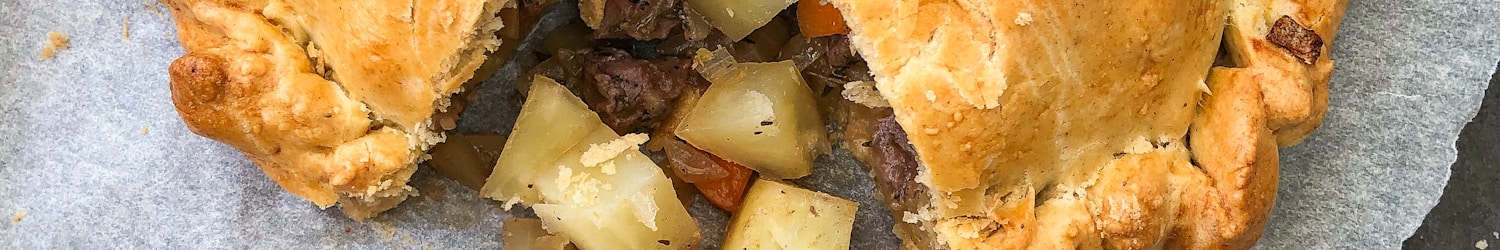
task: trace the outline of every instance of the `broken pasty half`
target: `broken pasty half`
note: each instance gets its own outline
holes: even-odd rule
[[[1279,147],[1296,144],[1319,126],[1326,110],[1332,61],[1328,55],[1347,0],[1120,1],[892,1],[830,0],[843,14],[851,29],[851,45],[867,60],[879,94],[892,106],[892,118],[855,126],[873,126],[867,138],[848,138],[876,149],[856,154],[875,174],[879,196],[896,219],[895,231],[907,248],[1000,249],[1246,249],[1260,237],[1276,195]]]
[[[169,66],[172,99],[183,121],[192,132],[225,143],[239,150],[285,190],[325,208],[338,204],[350,218],[364,219],[391,208],[415,192],[406,184],[428,148],[443,140],[444,122],[433,116],[450,110],[450,97],[459,92],[486,60],[486,54],[501,46],[495,32],[503,26],[498,12],[510,2],[506,0],[442,1],[373,1],[345,0],[295,1],[273,0],[159,0],[168,6],[176,20],[179,39],[186,53]]]

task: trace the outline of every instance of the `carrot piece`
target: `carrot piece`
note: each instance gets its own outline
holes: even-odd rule
[[[737,211],[746,192],[753,171],[741,165],[733,163],[716,156],[709,154],[710,158],[721,167],[729,173],[727,176],[710,181],[699,182],[694,184],[705,198],[712,204],[724,210],[732,213]]]
[[[799,0],[797,10],[797,17],[799,26],[803,34],[808,38],[840,34],[847,34],[850,30],[839,11],[830,4],[825,4],[821,2],[825,0]]]

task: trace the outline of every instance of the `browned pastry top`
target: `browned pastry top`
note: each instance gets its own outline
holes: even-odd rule
[[[300,1],[262,0],[163,0],[177,20],[179,39],[187,54],[170,64],[172,97],[184,122],[193,132],[234,146],[286,190],[326,208],[339,202],[349,216],[361,220],[396,205],[413,191],[405,184],[419,162],[425,158],[424,150],[443,139],[432,123],[432,113],[447,109],[449,96],[459,91],[485,60],[485,53],[500,45],[494,34],[501,25],[495,13],[508,1],[371,1],[349,0]]]
[[[1294,144],[1318,126],[1326,109],[1328,75],[1332,64],[1326,53],[1347,1],[1238,0],[1228,1],[1040,1],[907,0],[889,1],[832,0],[852,26],[851,43],[868,61],[879,91],[888,101],[922,164],[914,179],[929,195],[921,207],[896,212],[897,234],[912,248],[1030,248],[1034,249],[1101,248],[1249,248],[1259,237],[1276,192],[1277,147]],[[1277,20],[1287,15],[1298,27]],[[1221,43],[1227,55],[1218,62]]]

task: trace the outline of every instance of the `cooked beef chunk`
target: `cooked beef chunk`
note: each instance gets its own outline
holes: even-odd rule
[[[626,133],[655,127],[669,114],[676,99],[690,88],[705,88],[709,83],[692,68],[692,59],[672,57],[663,57],[652,60],[645,60],[636,58],[622,50],[610,48],[601,48],[593,50],[584,60],[582,76],[583,98],[588,105],[599,114],[604,122],[617,132]]]
[[[594,38],[609,39],[617,39],[632,38],[636,40],[654,40],[666,38],[673,30],[682,25],[681,0],[607,0],[604,6],[604,16]]]
[[[917,155],[914,148],[909,142],[906,133],[895,120],[894,115],[881,119],[875,124],[876,128],[870,145],[877,151],[873,154],[875,162],[873,172],[876,176],[877,181],[882,183],[886,187],[890,189],[890,194],[893,202],[902,202],[905,194],[916,191],[914,187],[908,186],[913,183],[918,170]]]
[[[1300,59],[1307,64],[1311,64],[1315,62],[1321,54],[1321,50],[1324,43],[1320,35],[1313,30],[1305,28],[1290,16],[1282,16],[1273,25],[1267,36],[1268,41],[1285,49],[1294,56]]]
[[[915,235],[923,232],[919,221],[915,224],[907,222],[916,214],[929,205],[930,200],[922,197],[930,197],[927,188],[915,180],[918,170],[917,155],[906,134],[896,121],[892,108],[873,108],[850,102],[839,103],[847,114],[842,121],[846,126],[844,133],[845,146],[855,158],[861,162],[873,179],[876,189],[876,197],[881,201],[896,223],[893,229],[898,234]],[[914,245],[923,246],[932,245],[925,238],[917,237],[913,241]]]
[[[791,39],[783,48],[780,59],[785,60],[792,60],[797,67],[802,70],[804,78],[815,91],[821,93],[829,89],[839,89],[844,84],[851,81],[873,81],[865,62],[852,51],[847,36],[835,35],[808,39],[800,36]]]

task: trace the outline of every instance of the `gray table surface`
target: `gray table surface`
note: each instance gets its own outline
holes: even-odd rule
[[[1485,245],[1500,248],[1500,66],[1496,66],[1498,71],[1492,76],[1479,113],[1464,129],[1457,143],[1458,159],[1452,166],[1452,175],[1437,206],[1431,211],[1415,234],[1404,242],[1404,247],[1412,249],[1473,249],[1480,245]]]

